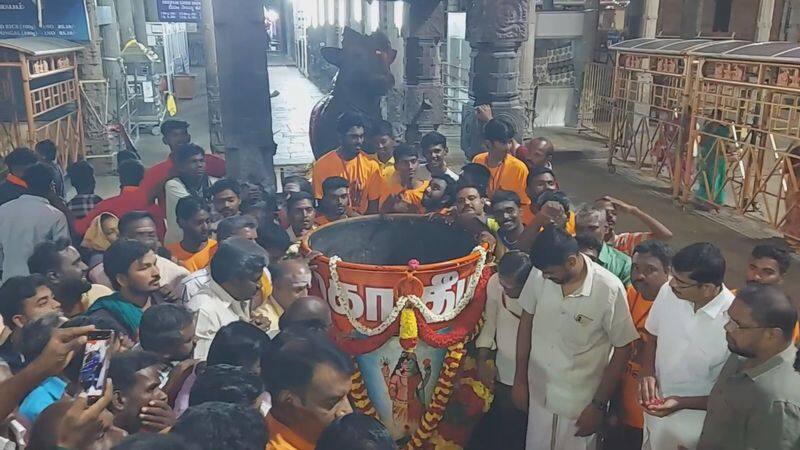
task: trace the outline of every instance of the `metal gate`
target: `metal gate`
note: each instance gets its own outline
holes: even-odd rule
[[[612,90],[614,69],[613,65],[600,63],[591,63],[586,65],[584,75],[583,85],[578,116],[579,128],[591,131],[605,138],[610,137],[612,125]]]

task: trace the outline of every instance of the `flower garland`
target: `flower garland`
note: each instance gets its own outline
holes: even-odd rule
[[[376,419],[379,419],[377,412],[369,397],[363,377],[358,366],[357,362],[354,361],[355,365],[355,371],[351,379],[352,384],[350,396],[355,407],[363,413]]]
[[[473,251],[478,252],[480,256],[477,262],[474,273],[470,276],[464,293],[455,308],[447,314],[435,314],[427,307],[422,299],[415,295],[406,295],[399,298],[383,322],[373,328],[368,327],[359,322],[353,315],[349,306],[346,291],[340,281],[337,265],[341,259],[337,256],[330,257],[329,267],[331,282],[335,287],[335,302],[345,313],[348,320],[355,330],[364,335],[370,337],[379,335],[386,331],[397,319],[403,310],[409,304],[417,309],[428,323],[446,322],[454,319],[470,304],[482,275],[486,261],[487,251],[481,246],[477,246]]]

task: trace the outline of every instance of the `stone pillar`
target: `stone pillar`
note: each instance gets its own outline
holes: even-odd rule
[[[657,27],[660,4],[660,0],[645,0],[644,11],[642,19],[642,37],[649,38],[655,38],[657,34]]]
[[[273,158],[276,148],[273,138],[269,80],[267,68],[267,38],[263,16],[263,3],[249,0],[213,0],[213,13],[220,92],[220,100],[228,176],[260,184],[270,192],[275,192],[276,185]]]
[[[405,106],[404,110],[405,140],[409,143],[418,143],[424,133],[435,130],[442,124],[444,116],[444,97],[441,75],[441,59],[440,46],[445,37],[446,19],[445,12],[446,2],[442,0],[415,0],[410,3],[409,15],[404,27],[403,36],[405,40]]]
[[[134,31],[136,39],[139,43],[147,44],[146,19],[145,1],[140,0],[132,0],[133,11]]]
[[[117,14],[117,20],[119,28],[120,37],[120,41],[123,47],[130,39],[135,39],[134,22],[132,4],[132,0],[115,0],[115,6]]]
[[[83,119],[84,141],[87,153],[91,155],[104,155],[110,153],[110,144],[107,133],[92,132],[97,130],[98,124],[89,110],[90,106],[97,109],[104,108],[105,102],[105,87],[101,82],[105,80],[102,61],[100,28],[97,24],[95,0],[86,0],[87,19],[91,32],[92,39],[85,46],[83,51],[78,53],[78,69],[81,80],[87,82],[82,84],[82,88],[90,105],[83,104]],[[99,169],[98,174],[103,173]]]
[[[528,0],[528,39],[520,46],[520,75],[519,80],[520,86],[521,100],[525,110],[525,128],[520,131],[524,138],[532,137],[533,129],[533,119],[535,115],[534,94],[535,89],[534,68],[536,15],[535,0]]]
[[[203,45],[205,65],[208,118],[210,142],[210,152],[217,154],[225,152],[221,107],[215,31],[214,20],[214,9],[213,0],[203,0],[201,13],[203,21],[200,25],[203,36]]]
[[[773,22],[773,16],[775,5],[775,0],[760,0],[759,10],[757,16],[755,42],[765,42],[770,40],[770,38]]]
[[[111,23],[101,26],[100,31],[102,40],[101,44],[103,65],[103,71],[106,77],[109,88],[107,110],[111,116],[116,116],[119,103],[124,100],[121,97],[125,88],[125,82],[123,75],[121,55],[120,28],[115,6],[114,0],[97,0],[98,6],[106,6],[110,7],[112,17]]]
[[[688,39],[694,38],[699,34],[702,29],[702,15],[704,3],[705,0],[683,0],[682,14],[681,19],[681,38]]]
[[[388,37],[392,47],[398,52],[395,60],[390,69],[396,80],[395,86],[390,90],[384,100],[385,111],[385,116],[389,122],[393,124],[397,136],[404,136],[405,132],[404,107],[404,102],[405,87],[403,83],[405,70],[405,45],[397,25],[394,6],[393,2],[380,2],[380,26],[379,30]]]
[[[470,71],[470,98],[477,103],[491,103],[494,116],[511,121],[519,132],[524,129],[525,113],[520,99],[519,78],[519,48],[528,38],[528,20],[529,4],[527,0],[473,0],[467,11],[467,38],[472,49],[472,59]],[[461,145],[469,159],[480,151],[483,140],[482,129],[475,118],[474,105],[469,104],[464,107],[462,115]]]
[[[796,43],[800,41],[800,0],[791,0],[790,9],[790,14],[788,24],[789,24],[787,36],[787,41]]]

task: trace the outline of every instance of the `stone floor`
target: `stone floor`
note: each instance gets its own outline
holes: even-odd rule
[[[272,109],[274,138],[278,146],[274,161],[275,166],[310,164],[314,160],[309,140],[309,119],[311,111],[318,100],[323,96],[317,87],[301,74],[295,66],[276,66],[270,65],[270,88],[274,91],[278,91],[279,95],[272,99]]]

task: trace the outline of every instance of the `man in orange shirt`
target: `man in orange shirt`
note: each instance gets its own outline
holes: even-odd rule
[[[502,189],[515,192],[520,198],[523,206],[526,210],[531,202],[526,193],[526,186],[529,170],[525,164],[511,154],[514,148],[514,137],[516,133],[513,124],[503,119],[492,119],[484,126],[484,135],[489,151],[476,155],[472,162],[483,165],[489,169],[491,176],[487,190],[487,196],[492,197],[495,191]]]
[[[439,213],[444,214],[454,206],[457,187],[457,183],[453,178],[446,174],[433,174],[431,178],[422,198],[422,205],[425,209],[425,213]]]
[[[368,155],[379,164],[380,168],[385,173],[387,169],[392,170],[394,165],[393,152],[397,143],[391,123],[384,120],[379,120],[371,124],[367,132],[366,141],[367,139],[365,151]]]
[[[209,208],[202,200],[190,196],[179,199],[176,208],[176,212],[178,224],[183,231],[183,239],[179,242],[166,245],[172,256],[181,265],[191,272],[194,272],[205,267],[209,264],[217,246],[217,241],[210,239],[211,227],[211,218]]]
[[[635,247],[639,244],[647,240],[656,239],[663,241],[668,241],[673,237],[673,233],[663,224],[637,207],[633,205],[628,204],[623,201],[610,196],[605,196],[595,201],[595,205],[600,208],[605,210],[607,222],[609,227],[605,237],[605,242],[621,252],[631,255]],[[627,214],[636,218],[647,227],[651,231],[645,232],[634,232],[616,233],[615,228],[617,221],[617,217],[619,213]]]
[[[352,211],[350,207],[349,184],[344,178],[336,176],[325,179],[322,185],[323,195],[320,201],[314,223],[319,226],[335,221],[349,217],[358,215]]]
[[[422,205],[422,199],[430,181],[419,181],[415,177],[419,164],[419,152],[416,147],[406,144],[398,144],[394,150],[394,166],[395,170],[373,178],[368,188],[369,198],[368,214],[402,212],[422,213],[424,209]]]
[[[635,325],[641,338],[633,343],[633,351],[618,391],[612,402],[612,412],[618,417],[618,425],[609,430],[606,440],[608,447],[617,450],[638,450],[642,448],[643,412],[637,393],[638,381],[643,346],[649,335],[645,329],[645,323],[656,296],[662,287],[669,289],[667,285],[671,270],[672,251],[664,242],[651,240],[638,245],[633,252],[631,275],[632,285],[627,288],[628,305]]]
[[[362,151],[364,140],[365,127],[363,118],[359,115],[354,113],[345,113],[338,119],[337,128],[340,135],[340,147],[326,154],[314,163],[312,170],[312,180],[314,196],[318,200],[322,198],[322,183],[328,178],[335,176],[340,176],[349,182],[351,205],[355,211],[361,214],[366,212],[369,200],[368,185],[375,175],[380,176],[381,170],[379,164]]]
[[[535,167],[529,171],[526,181],[526,193],[531,201],[529,207],[522,210],[523,223],[527,226],[531,225],[535,215],[534,211],[541,195],[548,191],[558,191],[558,186],[553,170],[546,167]]]
[[[323,429],[336,419],[353,412],[348,397],[351,389],[351,379],[354,369],[351,358],[340,350],[322,333],[299,334],[285,332],[279,334],[272,342],[273,351],[261,360],[262,368],[261,373],[272,399],[272,407],[266,419],[270,440],[265,450],[313,450]]]

